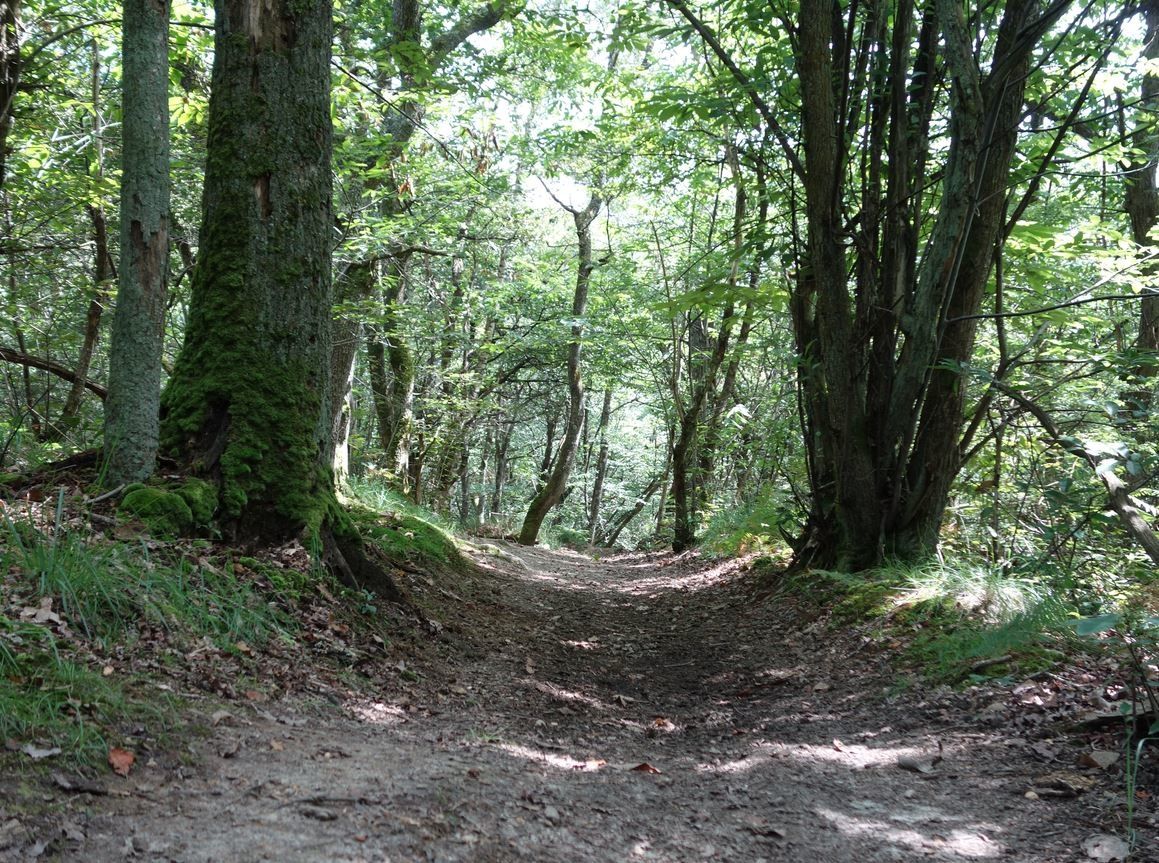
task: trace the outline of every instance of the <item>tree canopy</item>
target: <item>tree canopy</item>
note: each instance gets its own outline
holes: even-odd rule
[[[1150,524],[1155,496],[1156,267],[1156,6],[1011,0],[974,9],[946,0],[692,4],[683,0],[622,4],[345,2],[322,8],[310,63],[291,59],[312,30],[302,4],[271,10],[270,27],[249,22],[244,1],[171,6],[163,75],[143,78],[142,7],[85,3],[7,5],[0,26],[0,167],[4,402],[0,466],[22,466],[102,443],[117,483],[145,477],[152,454],[127,467],[115,444],[150,447],[147,422],[161,419],[161,456],[214,484],[218,528],[252,537],[338,528],[335,492],[348,483],[380,483],[477,531],[535,541],[688,547],[730,536],[806,565],[853,570],[953,551],[1005,568],[1137,566],[1159,558]],[[145,166],[159,123],[169,126],[168,167]],[[149,236],[167,248],[167,261],[141,265]],[[112,307],[140,329],[112,330]],[[142,271],[168,278],[142,294]]]

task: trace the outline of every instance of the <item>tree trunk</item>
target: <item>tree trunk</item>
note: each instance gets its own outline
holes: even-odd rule
[[[218,0],[200,255],[194,278],[185,343],[163,398],[162,447],[219,486],[219,514],[228,535],[244,540],[279,542],[307,531],[314,535],[333,525],[336,502],[330,470],[323,460],[329,437],[331,143],[329,51],[332,25],[330,0]]]
[[[321,551],[322,563],[347,585],[373,590],[389,601],[408,603],[389,573],[368,559],[357,530],[338,504],[328,458],[331,419],[329,414],[331,279],[331,175],[330,50],[333,23],[331,0],[218,0],[200,255],[193,281],[185,343],[162,399],[161,446],[193,472],[218,486],[218,522],[226,536],[248,543],[270,544],[297,537]]]
[[[493,488],[491,497],[490,510],[492,516],[498,516],[502,513],[503,493],[506,484],[508,465],[508,453],[515,426],[514,421],[505,423],[502,431],[498,432],[498,441],[496,449]]]
[[[543,521],[547,514],[562,498],[572,466],[583,421],[582,345],[583,319],[586,309],[591,276],[593,269],[591,227],[602,206],[602,199],[594,192],[587,206],[583,211],[571,209],[578,239],[578,270],[572,312],[571,342],[569,346],[567,367],[569,396],[569,410],[563,439],[551,473],[543,487],[530,504],[518,538],[520,544],[531,545],[536,542]]]
[[[866,11],[859,38],[893,48],[873,54],[870,68],[850,84],[859,91],[839,94],[833,89],[855,46],[824,0],[803,2],[798,68],[802,86],[807,241],[791,303],[799,356],[799,381],[813,497],[810,525],[797,563],[854,569],[872,566],[886,557],[919,558],[934,551],[953,481],[963,465],[959,445],[968,386],[960,370],[973,354],[977,318],[1002,232],[1007,189],[1033,49],[1066,6],[1054,3],[1044,17],[1037,15],[1038,0],[1009,0],[1001,10],[986,76],[963,8],[953,0],[930,0],[918,23],[907,1],[890,17]],[[937,216],[932,229],[924,225],[928,128],[935,108],[939,37],[948,74],[950,146],[938,179]],[[864,154],[861,188],[844,185],[855,143]],[[921,261],[917,261],[917,238],[928,235]],[[855,242],[846,242],[850,224],[857,225]],[[851,219],[851,196],[861,208]]]
[[[664,471],[652,480],[630,508],[614,516],[609,522],[611,529],[606,535],[599,538],[599,543],[610,547],[614,546],[620,534],[627,526],[645,507],[650,498],[665,484],[668,474],[668,467],[666,466]]]
[[[368,364],[373,405],[378,422],[379,438],[385,464],[390,472],[394,486],[402,493],[409,494],[416,485],[412,480],[411,463],[411,438],[414,422],[414,400],[415,366],[414,358],[402,332],[398,314],[406,295],[406,283],[409,276],[409,253],[401,249],[390,261],[383,301],[381,323],[367,327]]]
[[[331,431],[325,458],[331,463],[337,484],[342,485],[349,473],[349,443],[353,419],[353,384],[355,360],[363,332],[362,322],[354,316],[338,315],[330,322],[332,352],[330,365],[329,414],[331,418]],[[348,266],[336,286],[337,302],[350,303],[364,300],[372,294],[375,282],[374,265],[366,262],[357,262]]]
[[[168,51],[169,3],[165,0],[125,0],[123,15],[123,81],[120,267],[109,354],[109,395],[105,403],[104,451],[107,464],[107,482],[112,485],[142,480],[153,472],[159,443],[159,419],[168,273],[170,200],[169,160]]]
[[[77,377],[69,390],[57,421],[52,429],[51,438],[58,439],[72,430],[77,423],[85,389],[84,385],[100,335],[100,326],[110,280],[116,276],[109,249],[107,220],[103,205],[96,203],[87,207],[93,227],[94,251],[93,293],[88,305],[82,337],[82,342],[75,367]],[[100,87],[102,72],[98,46],[94,43],[91,66],[91,96],[93,109],[91,121],[92,156],[95,176],[99,181],[104,178],[103,117],[100,105]],[[155,45],[148,45],[145,51],[155,50]],[[167,101],[167,74],[165,84],[165,97]],[[149,107],[156,105],[155,97]],[[129,8],[126,13],[136,11]]]
[[[1141,96],[1137,110],[1136,130],[1131,140],[1134,152],[1125,172],[1125,208],[1130,219],[1133,240],[1145,251],[1152,251],[1157,243],[1151,233],[1159,217],[1159,190],[1156,186],[1156,170],[1159,165],[1159,113],[1156,103],[1159,98],[1159,76],[1149,65],[1143,79]],[[1126,395],[1129,408],[1144,420],[1150,410],[1154,394],[1154,380],[1159,371],[1159,293],[1152,285],[1141,299],[1139,329],[1135,346],[1138,357],[1130,371],[1134,385]],[[1146,0],[1142,5],[1146,21],[1146,29],[1143,62],[1152,65],[1159,59],[1159,0]],[[1159,270],[1151,261],[1142,269],[1152,283]]]
[[[613,391],[611,387],[606,387],[597,432],[600,442],[600,446],[596,461],[596,471],[591,494],[588,525],[589,543],[594,544],[597,532],[600,508],[609,459],[608,427],[610,422],[612,398]]]
[[[89,206],[88,209],[93,226],[94,252],[94,275],[92,288],[93,292],[86,314],[81,346],[75,367],[75,377],[53,430],[53,438],[59,438],[72,430],[77,424],[91,364],[100,336],[100,326],[103,315],[104,305],[108,298],[108,284],[115,274],[108,245],[108,229],[104,209],[100,206]]]
[[[12,127],[13,113],[15,98],[19,88],[22,70],[22,60],[20,48],[20,21],[21,5],[20,0],[0,0],[0,190],[5,186],[8,149],[8,137]]]
[[[680,553],[696,542],[698,486],[705,478],[697,476],[697,446],[700,429],[700,418],[703,408],[716,386],[716,377],[727,353],[735,304],[730,299],[725,306],[711,352],[707,352],[702,345],[694,344],[691,334],[695,328],[690,325],[688,366],[692,383],[692,392],[687,403],[682,405],[679,392],[674,393],[679,420],[671,458],[671,492],[674,504],[674,523],[673,550]],[[747,200],[738,160],[734,149],[729,145],[726,154],[732,170],[735,189],[732,260],[727,283],[730,288],[736,288],[744,242],[744,224]]]

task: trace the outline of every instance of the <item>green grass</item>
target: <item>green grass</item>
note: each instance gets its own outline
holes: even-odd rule
[[[114,543],[62,531],[51,536],[18,529],[12,522],[7,522],[8,541],[0,552],[0,567],[20,574],[32,588],[36,597],[54,597],[57,610],[83,635],[104,643],[131,637],[142,621],[196,637],[207,636],[223,646],[241,639],[258,644],[272,637],[283,636],[295,626],[287,613],[271,605],[248,583],[235,576],[230,565],[221,561],[197,563],[183,557],[167,560],[150,551],[148,545]]]
[[[359,506],[350,507],[350,511],[364,537],[373,542],[391,559],[400,562],[441,564],[455,568],[461,565],[462,559],[449,522],[414,504],[377,481],[370,479],[350,478],[350,490]]]
[[[160,553],[141,543],[117,543],[64,530],[59,509],[53,527],[44,533],[29,523],[0,522],[0,573],[4,573],[4,587],[17,593],[8,610],[0,604],[0,739],[60,747],[66,760],[86,763],[100,758],[120,726],[149,719],[151,725],[166,725],[164,704],[159,704],[153,691],[143,700],[132,693],[141,681],[122,674],[102,675],[96,655],[115,646],[131,645],[146,631],[164,630],[173,644],[191,644],[206,638],[225,650],[243,642],[255,646],[275,638],[290,638],[297,627],[289,612],[293,601],[271,584],[259,586],[235,574],[230,561],[190,560],[178,552]],[[34,613],[15,614],[22,605],[37,609],[45,598],[51,598],[51,612],[61,619],[36,623]]]
[[[781,589],[829,610],[829,622],[834,627],[869,626],[878,639],[904,642],[906,658],[925,676],[943,682],[999,677],[1015,672],[1026,673],[1050,666],[1063,656],[1055,647],[1074,636],[1067,625],[1074,609],[1041,579],[1014,576],[979,562],[931,562],[915,565],[894,564],[855,574],[817,570],[792,575]],[[1005,657],[1004,662],[988,662]]]
[[[916,634],[906,652],[928,678],[947,681],[1001,677],[1016,670],[1023,674],[1049,667],[1062,655],[1050,645],[1065,637],[1070,608],[1040,580],[1010,575],[985,564],[965,562],[930,562],[923,565],[892,570],[901,587],[893,599],[893,609],[888,613],[894,626],[907,627]]]
[[[67,761],[92,764],[101,761],[108,748],[111,728],[132,721],[154,721],[162,709],[153,698],[146,700],[132,698],[125,681],[108,679],[100,673],[67,657],[47,628],[35,624],[13,621],[0,613],[0,739],[43,749],[59,747]]]

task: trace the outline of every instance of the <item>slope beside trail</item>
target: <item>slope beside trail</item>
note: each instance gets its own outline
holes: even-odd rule
[[[1026,795],[1045,773],[1074,771],[1075,750],[1050,755],[1040,740],[1005,728],[1002,693],[901,690],[891,654],[868,639],[812,624],[790,600],[758,596],[742,565],[656,555],[627,555],[599,562],[579,555],[505,545],[482,555],[468,581],[441,584],[447,632],[368,698],[347,697],[340,686],[262,703],[240,702],[206,720],[206,734],[192,742],[190,762],[143,765],[104,796],[60,794],[61,823],[77,828],[59,859],[93,861],[524,861],[883,861],[940,860],[1070,861],[1095,859],[1082,845],[1115,830],[1123,789],[1109,774],[1075,796]],[[1140,860],[1156,860],[1152,812],[1140,810]]]

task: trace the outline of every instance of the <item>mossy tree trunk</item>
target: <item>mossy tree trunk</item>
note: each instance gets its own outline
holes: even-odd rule
[[[338,504],[330,464],[331,180],[330,54],[333,13],[330,0],[217,0],[215,55],[211,94],[200,254],[194,275],[185,343],[162,401],[161,449],[182,461],[190,472],[214,482],[218,488],[217,521],[229,538],[249,544],[269,544],[300,536],[321,550],[323,563],[348,585],[369,588],[390,601],[408,602],[388,573],[368,559],[356,528]]]
[[[153,472],[158,447],[163,338],[168,276],[169,214],[169,162],[168,57],[169,3],[165,0],[125,0],[123,15],[123,82],[120,272],[110,349],[109,393],[105,403],[104,452],[107,463],[107,481],[112,485],[142,480]],[[84,369],[78,369],[78,380],[83,381]]]
[[[332,22],[331,0],[216,0],[216,49],[212,81],[200,255],[194,275],[186,340],[163,400],[162,444],[165,450],[219,485],[219,518],[231,534],[242,540],[280,541],[309,529],[320,530],[336,506],[331,475],[323,460],[330,431],[329,402],[330,314],[331,138],[329,65]]]

